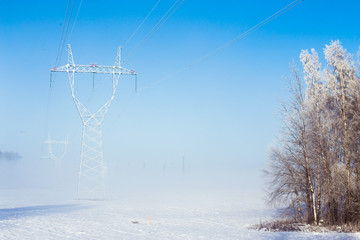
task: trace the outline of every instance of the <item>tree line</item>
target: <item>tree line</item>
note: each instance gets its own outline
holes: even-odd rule
[[[269,202],[274,205],[288,208],[296,221],[314,224],[323,223],[329,225],[354,224],[360,225],[360,81],[359,68],[360,50],[355,57],[346,51],[339,41],[332,41],[329,45],[325,45],[324,52],[325,60],[322,65],[317,52],[313,49],[300,51],[300,59],[303,69],[302,73],[293,66],[289,80],[290,98],[281,107],[283,123],[281,135],[275,145],[271,148],[269,156],[270,163],[265,172],[269,179],[268,198]]]

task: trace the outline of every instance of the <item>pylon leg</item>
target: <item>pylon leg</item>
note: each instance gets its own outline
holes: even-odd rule
[[[104,199],[105,194],[104,179],[103,151],[102,146],[102,136],[101,125],[83,125],[82,138],[81,154],[80,163],[79,178],[78,187],[78,199]]]

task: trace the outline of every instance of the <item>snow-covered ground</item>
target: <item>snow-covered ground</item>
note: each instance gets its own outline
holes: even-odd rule
[[[282,232],[278,233],[252,230],[248,230],[249,226],[274,217],[274,211],[264,206],[261,197],[244,192],[240,193],[233,193],[217,191],[173,190],[164,192],[152,190],[137,192],[128,191],[121,194],[112,194],[107,201],[81,201],[73,200],[65,194],[43,190],[0,190],[0,239],[136,239],[169,239],[173,240],[200,239],[318,239],[360,239],[360,234]]]

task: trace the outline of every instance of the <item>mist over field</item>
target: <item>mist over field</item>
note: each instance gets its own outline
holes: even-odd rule
[[[278,154],[274,161],[274,146],[287,146],[279,144],[284,128],[280,101],[291,98],[286,82],[292,72],[289,64],[299,70],[300,83],[310,82],[299,57],[302,50],[314,48],[321,52],[325,45],[338,40],[356,61],[360,44],[358,15],[359,3],[350,0],[317,2],[307,0],[265,1],[207,1],[203,0],[105,1],[4,1],[0,3],[0,239],[260,239],[359,239],[359,233],[316,232],[274,232],[254,229],[254,225],[284,219],[283,210],[293,219],[295,206],[301,207],[295,214],[317,226],[327,213],[323,188],[330,189],[320,176],[320,164],[314,160],[308,167],[311,177],[303,188],[304,178],[277,178],[296,154]],[[357,153],[348,140],[345,147],[335,144],[338,137],[330,138],[339,150],[334,159],[356,165],[354,160]],[[351,196],[350,181],[335,181],[338,187],[347,182],[347,197]],[[274,191],[284,189],[272,203],[268,201]],[[344,193],[340,191],[336,195],[341,210]],[[319,63],[326,70],[327,59],[320,58]],[[301,163],[294,167],[302,177]],[[272,163],[280,158],[281,168]],[[357,174],[348,164],[347,171]],[[320,216],[317,222],[310,215]],[[336,133],[343,131],[333,128]]]

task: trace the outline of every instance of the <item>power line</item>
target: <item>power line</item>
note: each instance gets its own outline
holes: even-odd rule
[[[69,8],[71,0],[69,0],[67,6],[66,14],[65,17],[64,21],[58,50],[55,65],[55,67],[58,66],[59,62],[60,62],[63,50],[64,45],[67,38],[67,35],[72,14],[74,6],[76,0],[73,0],[73,1],[69,17],[68,19]],[[51,99],[51,91],[53,79],[52,78],[52,73],[50,73],[50,84],[48,96],[48,106]],[[72,32],[78,16],[82,2],[82,0],[81,0],[74,23],[73,23],[71,32],[70,37],[71,37]],[[64,36],[65,25],[66,27],[65,35]],[[49,114],[48,112],[47,115]]]
[[[219,51],[223,50],[228,47],[236,41],[241,39],[245,37],[251,33],[262,27],[266,24],[269,23],[275,19],[291,9],[299,4],[305,0],[295,0],[293,2],[276,12],[272,15],[254,26],[243,33],[237,36],[223,45],[210,52],[197,60],[186,66],[161,79],[152,82],[144,87],[139,89],[136,93],[146,90],[163,82],[185,71],[195,65],[203,61],[207,58],[210,57]],[[122,110],[123,113],[127,108],[133,101],[136,94],[133,94],[126,104],[124,106]],[[120,112],[119,117],[121,114]]]
[[[234,38],[223,45],[210,52],[197,60],[190,64],[190,66],[197,64],[201,62],[207,58],[224,49],[228,47],[238,40],[242,39],[253,32],[270,22],[274,20],[286,12],[299,4],[305,0],[296,0],[291,3],[264,20],[254,26],[243,33]]]
[[[154,33],[159,30],[159,29],[180,6],[184,1],[184,0],[181,1],[180,3],[170,15],[169,14],[172,9],[176,6],[179,1],[180,0],[176,0],[175,2],[169,9],[156,24],[144,38],[138,43],[130,53],[128,58],[127,61],[134,55],[135,51],[139,48],[148,40],[149,40]],[[165,21],[164,19],[165,17]]]
[[[59,44],[56,60],[55,66],[57,66],[59,57],[60,51],[62,44],[63,36],[65,28],[67,18],[68,14],[68,12],[70,4],[70,0],[68,2],[68,3],[65,17],[62,29],[62,31]]]
[[[139,25],[126,41],[124,45],[124,48],[128,43],[134,36],[142,26],[148,18],[158,5],[159,4],[161,0],[158,0],[156,4],[155,4],[151,10]]]
[[[73,31],[75,27],[75,25],[77,21],[78,16],[82,5],[83,0],[81,0],[79,5],[77,13],[73,24],[71,29],[69,37],[69,41],[70,41]]]
[[[151,30],[135,47],[130,53],[128,58],[127,61],[133,56],[136,50],[142,46],[145,42],[149,40],[154,33],[159,30],[159,29],[168,19],[174,12],[174,11],[163,21],[163,20],[176,5],[179,1],[180,0],[176,0],[175,2],[169,9],[156,24]],[[182,1],[178,7],[175,10],[175,12],[180,5],[181,5],[184,0],[182,0]]]
[[[204,55],[198,59],[194,61],[188,65],[178,70],[163,78],[153,82],[142,88],[138,90],[138,92],[142,91],[146,89],[159,84],[183,72],[197,64],[212,56],[218,52],[225,49],[237,41],[242,39],[244,38],[253,32],[274,20],[286,12],[293,8],[305,0],[295,0],[283,8],[276,12],[270,16],[236,37],[226,43],[215,49]]]
[[[155,31],[155,32],[152,33],[152,35],[167,21],[174,13],[182,4],[184,1],[185,0],[182,0],[180,3],[168,16],[158,27]],[[149,40],[151,37],[150,35]]]
[[[71,20],[73,10],[75,2],[75,0],[73,0],[72,9],[71,7],[70,15],[68,20],[66,29],[64,38],[60,52],[60,54],[57,64],[58,65],[61,59],[63,50],[67,37],[67,35],[69,27]]]

